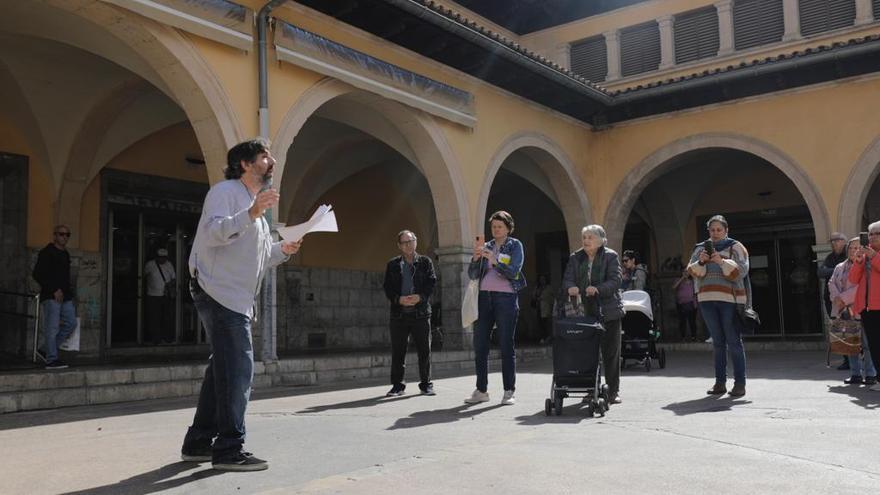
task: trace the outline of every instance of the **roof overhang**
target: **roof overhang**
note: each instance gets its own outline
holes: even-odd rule
[[[428,0],[296,0],[304,5],[424,56],[478,78],[488,83],[599,128],[616,123],[861,75],[880,71],[880,36],[873,36],[728,67],[613,93],[561,68],[556,64]]]

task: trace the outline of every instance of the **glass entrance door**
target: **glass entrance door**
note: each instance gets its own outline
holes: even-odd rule
[[[753,306],[761,317],[761,324],[756,336],[791,337],[820,335],[822,331],[818,279],[812,254],[813,235],[809,232],[800,231],[778,232],[737,236],[748,248],[750,256],[750,276],[753,294]]]
[[[153,209],[137,208],[125,205],[111,205],[109,209],[109,234],[108,244],[110,275],[108,285],[109,296],[107,346],[114,347],[166,344],[200,344],[205,342],[188,289],[189,273],[187,264],[198,219],[197,215]],[[178,282],[174,291],[174,298],[147,294],[145,270],[154,268],[148,264],[155,263],[159,249],[167,249],[167,258],[173,269],[174,277]]]

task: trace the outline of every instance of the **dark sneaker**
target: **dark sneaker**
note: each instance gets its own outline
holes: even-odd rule
[[[436,395],[435,391],[434,390],[433,384],[430,383],[424,387],[420,386],[421,394],[423,395],[432,396]]]
[[[859,385],[865,382],[862,378],[861,376],[852,376],[849,378],[844,380],[844,383],[847,384],[855,385]]]
[[[877,383],[877,377],[875,376],[867,376],[869,377],[865,377],[864,382],[865,385],[873,385]]]
[[[730,391],[729,395],[735,397],[740,397],[745,395],[746,393],[744,384],[735,384],[731,391]]]
[[[727,393],[726,385],[723,383],[716,382],[713,387],[705,392],[709,395],[721,395]]]
[[[249,471],[258,471],[268,469],[268,462],[258,458],[248,452],[241,452],[232,456],[215,461],[212,464],[213,469],[224,471],[236,471],[240,472]]]
[[[401,385],[393,385],[391,389],[386,394],[387,397],[395,397],[404,395],[405,391],[405,386]]]
[[[55,360],[50,362],[45,365],[45,369],[50,370],[63,369],[68,368],[68,365],[60,360]]]
[[[181,452],[181,459],[186,462],[208,462],[212,460],[212,449],[210,445],[205,447],[197,448],[183,448]]]

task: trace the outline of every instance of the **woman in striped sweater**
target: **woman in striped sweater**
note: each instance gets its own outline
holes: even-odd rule
[[[711,395],[720,395],[726,393],[727,363],[728,351],[732,362],[734,374],[734,385],[729,395],[737,397],[745,395],[746,371],[746,362],[737,313],[737,304],[745,304],[747,299],[743,280],[749,270],[749,259],[747,250],[742,243],[728,237],[728,223],[722,215],[716,215],[709,219],[707,225],[709,239],[696,245],[687,268],[695,280],[695,286],[700,310],[713,341],[715,370],[715,385],[706,392]]]

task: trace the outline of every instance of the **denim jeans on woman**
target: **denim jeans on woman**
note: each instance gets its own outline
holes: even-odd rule
[[[700,310],[713,342],[714,351],[715,377],[717,383],[725,383],[727,376],[727,355],[729,351],[733,367],[735,384],[746,385],[746,363],[744,349],[736,313],[736,305],[728,302],[714,301],[699,302]]]
[[[43,317],[46,361],[50,363],[58,359],[58,346],[68,338],[75,328],[76,324],[76,317],[74,305],[72,300],[66,300],[60,303],[52,299],[46,299],[41,304],[41,310]]]
[[[490,345],[490,336],[493,326],[497,325],[502,357],[502,373],[504,390],[515,391],[515,350],[514,346],[515,332],[519,309],[518,297],[516,293],[480,291],[478,301],[479,316],[473,332],[473,342],[475,354],[476,379],[476,388],[483,392],[487,392],[488,382],[488,360]]]
[[[184,450],[195,451],[213,444],[212,455],[214,462],[241,452],[245,439],[245,413],[250,394],[254,367],[251,328],[251,319],[247,316],[224,307],[202,291],[193,295],[194,304],[205,327],[212,352],[202,385],[195,417],[184,441]]]
[[[862,355],[857,354],[847,356],[850,365],[851,375],[853,377],[857,376],[862,377],[862,371],[864,371],[864,377],[876,377],[877,375],[872,358],[866,335],[864,329],[861,331],[862,349]],[[862,358],[864,358],[864,366],[862,366]]]

